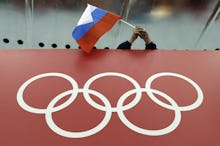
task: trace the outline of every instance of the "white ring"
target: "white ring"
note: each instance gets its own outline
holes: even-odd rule
[[[112,113],[110,110],[106,110],[106,113],[104,119],[95,127],[89,130],[81,132],[72,132],[64,130],[57,126],[54,122],[52,116],[53,110],[56,103],[61,99],[67,95],[72,94],[72,90],[69,90],[59,95],[52,100],[49,104],[46,111],[45,116],[46,121],[48,125],[51,129],[52,130],[56,133],[62,136],[70,138],[81,138],[90,136],[95,134],[102,130],[108,123],[110,121]],[[111,106],[109,102],[103,95],[96,91],[92,90],[90,90],[86,91],[90,94],[96,95],[98,97],[102,100],[105,105],[106,108],[109,109],[111,108]],[[79,92],[84,92],[84,90],[80,89],[79,88]]]
[[[87,91],[92,83],[97,79],[102,77],[109,76],[115,76],[120,77],[126,79],[131,82],[134,86],[137,92],[136,91],[136,95],[132,102],[131,102],[123,107],[123,109],[128,109],[133,107],[140,101],[141,97],[141,92],[140,88],[141,89],[138,83],[132,78],[131,77],[124,74],[112,72],[107,72],[105,73],[101,73],[94,76],[87,81],[84,86],[84,90],[83,94],[87,102],[94,107],[95,107],[100,110],[105,111],[106,111],[106,108],[99,104],[98,104],[92,100],[92,98],[90,97],[88,92]],[[111,110],[113,112],[117,112],[117,107],[112,107]]]
[[[196,89],[197,93],[198,96],[196,101],[192,104],[187,106],[178,106],[177,109],[178,107],[180,111],[189,111],[194,109],[198,107],[202,104],[203,100],[203,93],[201,89],[194,81],[189,78],[182,75],[175,73],[166,72],[162,73],[158,73],[153,75],[147,80],[145,85],[146,91],[149,96],[154,102],[163,107],[172,110],[176,110],[175,108],[170,105],[165,103],[161,101],[156,97],[154,96],[152,92],[151,85],[153,81],[154,80],[159,77],[166,76],[171,76],[180,78],[187,81],[188,82]]]
[[[73,102],[73,100],[77,97],[78,89],[78,85],[75,80],[71,77],[65,74],[59,73],[45,73],[33,77],[28,80],[24,83],[22,85],[19,89],[17,93],[17,101],[20,106],[25,110],[32,113],[39,114],[44,114],[46,113],[46,109],[42,109],[29,106],[24,100],[23,95],[24,91],[27,87],[29,85],[34,81],[35,81],[41,78],[54,76],[56,77],[60,77],[65,79],[70,82],[73,88],[71,97],[65,102],[62,104],[54,108],[53,111],[54,112],[58,111],[66,107]]]
[[[141,128],[135,125],[128,120],[121,109],[121,112],[120,110],[118,111],[118,115],[121,121],[130,129],[138,133],[145,135],[154,136],[158,136],[167,134],[171,132],[177,128],[181,120],[181,113],[179,109],[177,108],[178,106],[176,102],[170,97],[164,93],[160,91],[152,89],[151,93],[152,92],[159,95],[164,98],[171,103],[171,104],[175,109],[175,117],[173,121],[168,127],[158,130],[149,130]],[[124,102],[126,98],[122,98],[118,101],[117,106],[118,108],[119,106],[119,109],[122,107]],[[143,90],[144,92],[144,89]]]

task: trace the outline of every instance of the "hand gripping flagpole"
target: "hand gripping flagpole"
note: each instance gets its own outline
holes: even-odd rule
[[[122,19],[119,20],[124,23],[125,24],[126,24],[134,29],[135,27],[135,26],[129,23]]]

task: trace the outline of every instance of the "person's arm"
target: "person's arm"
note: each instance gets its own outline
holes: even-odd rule
[[[151,50],[157,49],[157,48],[156,44],[151,41],[150,37],[145,29],[139,26],[136,26],[130,39],[129,40],[122,43],[116,48],[119,49],[131,49],[132,44],[138,37],[139,35],[141,39],[144,40],[145,44],[145,49],[153,49]]]
[[[150,43],[145,45],[145,49],[150,49],[154,50],[158,48],[157,47],[155,43],[151,41]]]
[[[150,39],[150,37],[146,30],[144,29],[139,36],[144,40],[145,44],[145,49],[153,49],[151,50],[157,49],[157,47],[155,43],[151,41],[153,40]]]
[[[116,48],[119,49],[131,49],[131,43],[128,41],[126,41],[122,43]]]
[[[129,40],[122,43],[116,48],[118,49],[131,49],[132,43],[137,39],[138,35],[140,35],[139,31],[139,27],[135,27],[135,30],[134,28],[133,33],[130,39]]]

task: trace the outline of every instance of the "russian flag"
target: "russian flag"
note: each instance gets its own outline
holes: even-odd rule
[[[121,19],[121,16],[117,15],[107,11],[88,4],[87,7],[81,17],[76,27],[72,33],[73,38],[75,39],[78,44],[85,52],[89,53],[93,48],[96,43],[99,39],[103,35],[107,32],[114,26],[117,21],[117,20]]]

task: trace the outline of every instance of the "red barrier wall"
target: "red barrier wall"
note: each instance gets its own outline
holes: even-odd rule
[[[0,104],[1,112],[0,129],[1,145],[8,146],[18,145],[19,146],[47,146],[51,145],[56,146],[71,146],[75,145],[80,146],[129,146],[134,145],[141,146],[145,145],[158,146],[166,145],[167,146],[216,146],[220,145],[220,141],[219,137],[220,133],[220,119],[219,115],[220,109],[220,51],[134,51],[112,50],[95,50],[91,54],[87,54],[79,50],[0,50]]]

